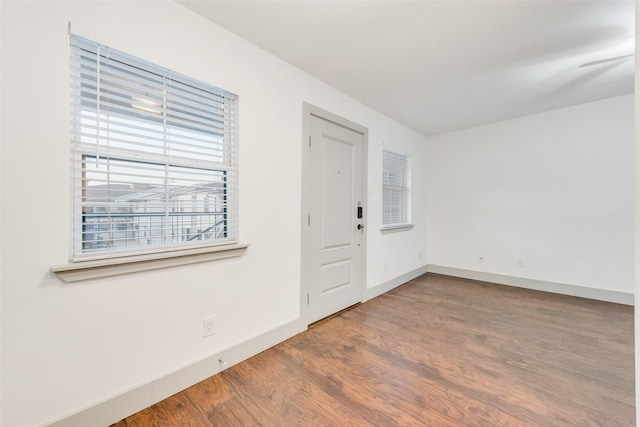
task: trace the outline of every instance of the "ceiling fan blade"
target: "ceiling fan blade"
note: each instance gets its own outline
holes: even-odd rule
[[[579,66],[579,68],[590,66],[612,62],[621,60],[629,58],[635,55],[633,54],[628,54],[621,56],[608,58],[594,61],[585,63]]]

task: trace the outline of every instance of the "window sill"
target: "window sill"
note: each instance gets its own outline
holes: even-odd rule
[[[395,225],[385,226],[381,228],[381,233],[384,234],[394,233],[399,232],[411,230],[414,226],[414,224],[397,224],[399,225]]]
[[[151,254],[135,255],[126,257],[87,261],[82,261],[51,267],[51,271],[56,274],[65,282],[72,282],[131,273],[203,262],[240,256],[248,249],[249,244],[231,244],[226,245],[171,251]]]

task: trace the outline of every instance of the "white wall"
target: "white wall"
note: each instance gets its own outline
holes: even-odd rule
[[[428,193],[428,264],[634,294],[634,95],[623,96],[432,137],[428,141],[427,181]],[[518,258],[523,260],[524,267],[517,267]],[[478,256],[484,256],[485,262],[479,263]]]
[[[424,170],[416,166],[414,202],[415,228],[411,231],[384,236],[379,233],[381,202],[381,152],[383,143],[412,154],[416,165],[425,163],[425,138],[356,102],[276,58],[172,2],[1,2],[2,82],[1,235],[2,414],[0,422],[4,427],[31,426],[45,423],[112,396],[299,318],[301,150],[303,100],[369,128],[369,208],[367,288],[372,288],[426,264],[417,254],[426,256],[424,191],[427,180]],[[69,21],[116,48],[238,93],[240,100],[240,241],[252,244],[246,255],[238,258],[65,285],[48,270],[53,265],[66,263],[69,249]],[[202,339],[202,318],[213,313],[217,316],[217,334],[211,338]]]

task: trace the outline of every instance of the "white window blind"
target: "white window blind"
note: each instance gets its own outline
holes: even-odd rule
[[[194,79],[72,34],[71,39],[71,117],[73,238],[72,259],[98,258],[195,246],[237,242],[238,226],[237,203],[237,178],[236,95]]]
[[[383,226],[406,224],[410,223],[411,219],[410,208],[411,210],[411,178],[410,157],[404,154],[390,150],[384,148],[383,153]]]

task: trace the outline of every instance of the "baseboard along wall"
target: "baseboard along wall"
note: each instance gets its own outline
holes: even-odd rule
[[[598,300],[633,306],[634,304],[634,294],[622,292],[588,287],[533,279],[463,269],[438,265],[429,264],[427,267],[427,272],[494,283],[535,290],[579,297]]]

